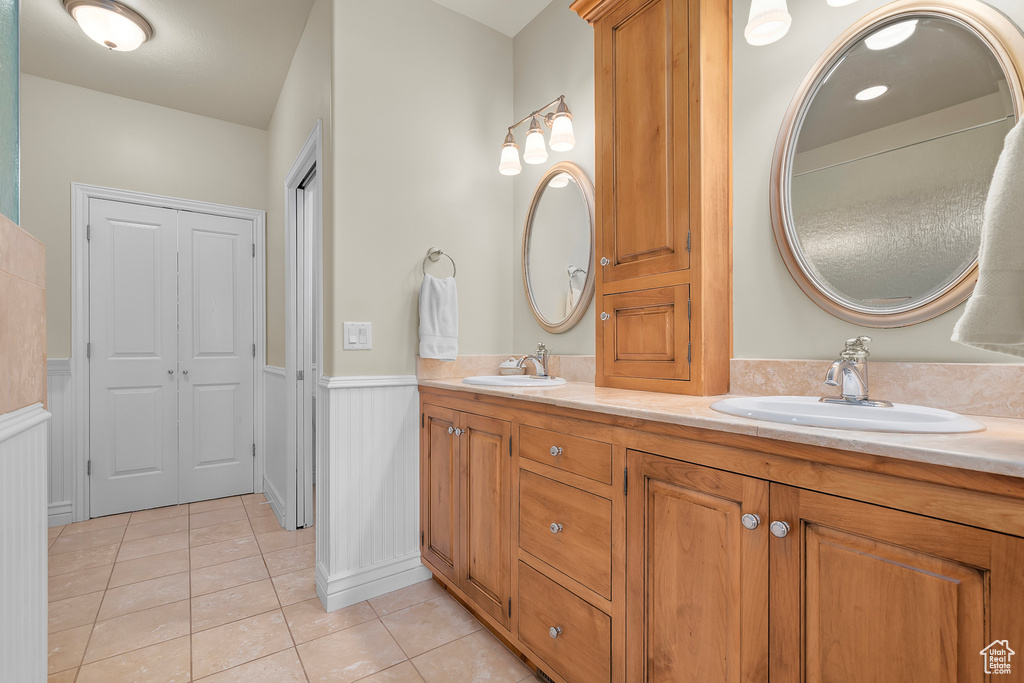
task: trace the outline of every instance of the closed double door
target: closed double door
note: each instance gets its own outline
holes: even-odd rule
[[[253,224],[250,220],[92,198],[89,210],[89,361],[90,517],[253,492],[254,431]]]

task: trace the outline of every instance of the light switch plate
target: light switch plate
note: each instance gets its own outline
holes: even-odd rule
[[[344,322],[344,336],[343,349],[348,350],[367,350],[372,349],[372,323],[366,322]]]

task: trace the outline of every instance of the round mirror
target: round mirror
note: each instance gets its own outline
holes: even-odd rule
[[[595,212],[594,189],[590,180],[579,166],[568,161],[551,166],[539,182],[531,201],[524,232],[522,257],[524,286],[531,309],[539,324],[549,332],[560,333],[571,329],[584,315],[593,296],[595,279],[594,262],[594,224]]]
[[[772,213],[776,240],[790,273],[811,300],[836,317],[870,327],[899,327],[929,319],[963,302],[974,288],[984,209],[990,182],[1006,135],[1016,123],[1023,99],[1016,60],[1024,57],[1024,36],[1006,17],[989,6],[972,0],[935,0],[925,3],[907,0],[888,5],[862,19],[835,42],[804,81],[788,111],[775,152],[772,183]]]

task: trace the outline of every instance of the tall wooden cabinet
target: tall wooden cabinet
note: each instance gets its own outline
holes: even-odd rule
[[[727,393],[731,348],[731,0],[576,0],[571,7],[595,27],[595,52],[597,232],[597,327],[597,385],[702,395]]]

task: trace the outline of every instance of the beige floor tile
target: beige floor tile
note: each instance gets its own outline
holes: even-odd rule
[[[112,544],[96,548],[92,548],[64,554],[51,555],[48,559],[48,576],[54,576],[96,567],[113,564],[118,552],[119,544]]]
[[[263,554],[271,577],[307,568],[315,567],[315,544],[309,544],[296,547]]]
[[[267,502],[265,495],[261,493],[257,493],[255,494],[250,494],[241,496],[241,500],[243,504],[247,506]]]
[[[259,548],[253,535],[191,549],[191,566],[193,570],[260,554]]]
[[[250,519],[267,516],[274,516],[273,509],[269,503],[259,503],[257,504],[249,504],[245,505],[246,512]]]
[[[378,620],[373,620],[298,646],[297,650],[310,681],[314,683],[325,681],[344,683],[360,679],[388,668],[406,659],[402,650]]]
[[[369,600],[371,607],[382,617],[388,614],[399,611],[445,594],[444,588],[434,579],[429,579]]]
[[[183,601],[132,613],[95,624],[83,663],[89,663],[118,655],[147,646],[181,637],[189,633],[189,601]]]
[[[258,682],[277,683],[306,683],[307,679],[295,649],[290,648],[275,654],[241,665],[206,678],[201,679],[202,683],[254,683]]]
[[[189,572],[185,572],[110,589],[106,591],[99,613],[98,620],[102,621],[139,611],[188,599],[190,595]]]
[[[285,607],[284,612],[295,643],[301,644],[371,620],[376,619],[376,615],[366,601],[327,613],[317,597],[310,600]]]
[[[124,526],[112,528],[67,535],[62,534],[54,543],[48,552],[52,555],[67,553],[92,548],[99,547],[121,542],[125,530]]]
[[[47,683],[75,683],[79,669],[75,668],[65,671],[50,675],[47,678]]]
[[[276,531],[283,531],[275,516],[271,515],[269,516],[261,516],[250,519],[250,523],[254,532],[258,535]]]
[[[51,602],[48,606],[48,632],[53,633],[85,625],[91,625],[96,619],[97,613],[103,598],[103,591],[92,593]]]
[[[80,670],[77,683],[151,682],[172,683],[184,683],[191,680],[190,636],[184,636],[85,665]]]
[[[422,679],[410,661],[406,661],[397,665],[361,680],[360,683],[424,683]]]
[[[113,565],[106,565],[51,577],[48,580],[48,600],[52,602],[93,592],[102,591],[106,589]]]
[[[198,679],[293,647],[293,643],[286,625],[283,613],[279,609],[271,612],[192,634],[193,675]]]
[[[106,529],[126,526],[131,515],[129,513],[121,514],[97,518],[81,522],[73,523],[65,526],[61,535],[70,535],[89,532]]]
[[[60,525],[58,526],[48,527],[48,539],[52,540],[56,539],[64,528],[64,525]]]
[[[382,618],[383,623],[405,652],[411,658],[479,630],[483,626],[450,596],[444,595],[391,614]]]
[[[109,588],[112,588],[188,571],[189,567],[189,551],[185,549],[140,558],[134,560],[120,561],[115,564],[111,575]]]
[[[189,513],[193,514],[243,505],[241,499],[237,495],[232,497],[203,501],[189,504]]]
[[[130,524],[144,523],[188,514],[188,505],[178,505],[141,511],[131,513]]]
[[[129,524],[123,541],[131,541],[189,530],[189,520],[187,516],[179,515],[172,517],[152,521]]]
[[[191,603],[192,631],[196,632],[280,608],[271,580],[267,579],[192,598]]]
[[[315,541],[315,531],[312,527],[308,529],[301,529],[293,532],[283,530],[273,531],[268,533],[258,534],[256,537],[262,552],[266,553],[316,542]]]
[[[196,547],[252,535],[252,531],[247,519],[244,520],[215,525],[198,529],[190,530],[190,547]]]
[[[257,555],[192,571],[191,576],[191,595],[194,597],[269,578],[262,556]]]
[[[49,539],[48,540],[47,547],[48,551],[50,550],[57,539],[55,538],[51,538]]]
[[[240,521],[244,521],[248,519],[246,512],[242,506],[234,506],[226,508],[193,514],[190,515],[190,529],[197,529],[230,522]]]
[[[282,606],[290,605],[308,600],[316,597],[315,574],[315,569],[309,568],[273,577],[273,582]]]
[[[117,557],[118,562],[126,561],[188,548],[188,532],[183,531],[174,533],[131,541],[127,541],[122,544]]]
[[[48,673],[51,674],[70,669],[77,668],[81,663],[83,654],[89,641],[92,625],[87,625],[48,635]]]
[[[466,681],[487,681],[491,683],[517,683],[532,676],[532,672],[491,634],[484,629],[428,652],[412,660],[425,683],[462,683]]]

